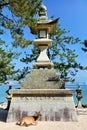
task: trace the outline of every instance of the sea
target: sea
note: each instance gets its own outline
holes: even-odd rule
[[[87,105],[87,84],[80,84],[82,85],[78,84],[67,84],[65,85],[66,89],[70,89],[75,90],[78,88],[79,85],[82,90],[82,97],[81,102],[83,105]],[[7,93],[5,92],[9,89],[9,85],[10,84],[4,84],[0,85],[0,104],[1,104],[5,102],[7,102],[7,98],[5,97],[7,97]],[[11,87],[12,85],[12,89],[19,89],[20,88],[20,84],[14,84],[10,85]],[[73,97],[75,105],[77,105],[78,100],[77,100],[76,96],[77,94],[76,91],[73,95]]]
[[[66,84],[66,89],[70,89],[75,90],[80,86],[80,87],[82,91],[82,97],[81,102],[83,105],[87,105],[87,84],[80,84],[82,85],[78,84]],[[77,101],[78,102],[76,95],[77,97],[77,95],[76,91],[73,95],[73,97],[75,105],[77,105]]]
[[[1,103],[7,102],[7,97],[6,99],[7,95],[7,92],[6,92],[9,88],[9,86],[12,86],[12,89],[19,89],[20,88],[20,84],[11,84],[13,85],[9,84],[1,84],[0,87],[0,104],[3,104]]]

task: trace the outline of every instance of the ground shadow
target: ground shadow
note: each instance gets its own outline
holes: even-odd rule
[[[7,117],[8,113],[8,110],[6,110],[2,108],[0,108],[0,121],[6,122]]]
[[[82,108],[87,108],[87,104],[83,105],[85,104],[82,104]],[[78,108],[77,104],[75,107]]]

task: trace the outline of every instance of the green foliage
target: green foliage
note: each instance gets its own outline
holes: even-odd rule
[[[24,76],[24,71],[28,70],[27,69],[21,70],[23,71],[17,70],[15,70],[15,64],[11,64],[13,63],[12,61],[16,58],[18,58],[19,54],[20,53],[15,52],[13,48],[14,47],[19,47],[24,48],[31,44],[33,42],[29,39],[26,39],[25,35],[24,34],[25,27],[29,28],[31,26],[35,24],[36,24],[35,16],[37,13],[39,8],[42,1],[43,0],[37,0],[39,1],[33,0],[0,0],[0,82],[6,82],[4,81],[10,78],[15,78],[14,75],[20,78],[23,74]],[[7,45],[3,38],[2,37],[2,36],[5,32],[5,30],[9,30],[12,38],[13,39],[12,44],[13,45]]]
[[[15,66],[12,64],[11,63],[12,60],[14,56],[12,52],[11,51],[7,52],[1,48],[0,49],[0,83],[5,82],[7,79],[8,81],[9,76],[12,75],[16,72],[14,69]]]
[[[38,50],[38,48],[34,46],[32,50],[32,54],[29,54],[25,53],[25,57],[22,58],[21,61],[27,63],[28,64],[30,62],[36,61],[37,57],[39,56],[40,50],[39,48]]]
[[[21,70],[19,69],[17,73],[14,74],[13,79],[18,81],[24,78],[25,78],[26,74],[30,73],[30,67],[25,67]]]
[[[82,47],[82,49],[86,54],[87,50],[87,40],[84,40],[84,42],[82,42],[82,45],[85,47]],[[87,66],[83,68],[85,69],[83,70],[87,70]]]
[[[37,0],[39,1],[33,0],[20,0],[22,1],[18,0],[2,0],[0,4],[0,26],[4,27],[5,28],[10,29],[11,35],[14,40],[13,42],[13,46],[18,47],[16,46],[21,46],[19,47],[24,48],[31,44],[33,42],[29,39],[26,39],[24,36],[24,31],[25,27],[26,27],[30,28],[28,27],[35,25],[37,23],[37,19],[36,21],[35,16],[38,12],[38,10],[41,4],[42,0]],[[3,14],[4,7],[5,7],[10,15],[7,15]],[[0,31],[1,34],[3,32],[1,31]]]
[[[74,77],[77,73],[79,69],[83,69],[83,66],[80,65],[80,63],[77,63],[76,59],[78,56],[75,51],[75,49],[72,49],[72,45],[79,43],[80,43],[80,39],[78,38],[75,39],[73,36],[68,36],[69,31],[68,33],[65,29],[61,29],[59,25],[56,31],[56,35],[54,36],[53,37],[53,45],[51,49],[51,56],[50,56],[52,61],[54,62],[54,68],[58,71],[56,72],[60,73],[62,79],[66,81],[73,81],[75,80]]]
[[[35,18],[34,18],[37,13],[42,0],[37,0],[39,1],[33,0],[21,0],[21,3],[20,0],[9,0],[10,3],[9,8],[13,14],[12,13],[13,17],[13,27],[12,25],[11,30],[12,38],[16,40],[13,42],[13,46],[17,46],[15,47],[19,46],[23,48],[24,48],[31,44],[32,42],[31,40],[25,39],[24,35],[24,31],[23,31],[26,26],[29,28],[31,26],[35,25],[37,21],[36,20]]]
[[[28,20],[28,24],[30,19],[31,20],[38,11],[38,7],[40,6],[41,2],[41,0],[35,1],[37,0],[20,0],[22,1],[18,0],[9,0],[10,4],[10,7],[9,7],[12,12],[13,10],[13,12],[17,17],[21,17],[24,21],[24,23],[27,19]]]
[[[82,46],[82,50],[85,52],[87,52],[87,40],[83,40],[85,41],[82,43],[84,46],[83,48]]]

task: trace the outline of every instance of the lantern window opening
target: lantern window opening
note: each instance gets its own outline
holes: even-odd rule
[[[48,33],[47,29],[40,29],[38,32],[38,38],[48,38]]]

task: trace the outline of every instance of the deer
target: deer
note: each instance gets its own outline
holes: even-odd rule
[[[37,125],[39,120],[40,120],[41,116],[42,116],[40,112],[36,112],[36,116],[26,116],[18,120],[17,124],[21,126],[26,126],[26,127],[30,125]]]

